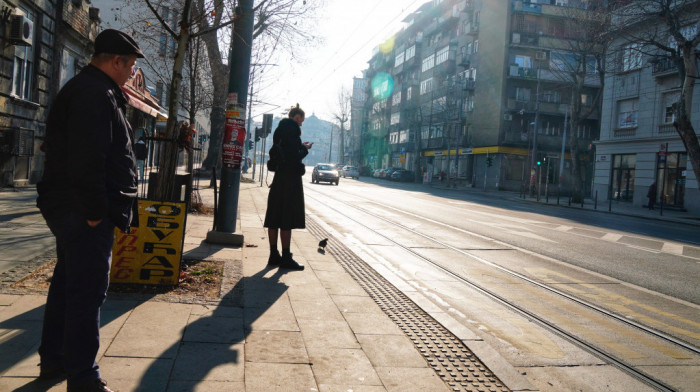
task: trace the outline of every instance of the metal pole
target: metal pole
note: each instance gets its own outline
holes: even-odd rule
[[[244,155],[242,165],[242,171],[247,174],[248,166],[248,146],[250,142],[251,138],[252,109],[252,102],[254,90],[254,84],[255,66],[258,64],[251,64],[250,87],[249,99],[248,108],[248,117],[246,127],[246,136],[244,144]]]
[[[243,236],[221,235],[235,233],[238,207],[241,171],[242,145],[245,140],[245,109],[249,84],[251,53],[254,17],[253,12],[253,0],[239,0],[232,34],[230,57],[230,68],[226,118],[223,144],[220,201],[220,210],[217,219],[217,232],[208,232],[207,241],[212,242],[239,245],[243,244]]]
[[[487,182],[488,162],[489,155],[489,151],[487,148],[487,151],[485,163],[484,168],[485,166],[484,175],[484,191],[486,191]]]
[[[547,161],[547,169],[545,185],[545,195],[546,203],[548,203],[549,202],[548,197],[548,192],[549,174],[549,170],[551,157]]]
[[[533,163],[533,169],[534,171],[537,160],[537,137],[539,118],[539,107],[540,85],[540,80],[539,73],[540,75],[539,63],[536,70],[537,84],[536,90],[535,113],[535,117],[533,135],[533,155],[532,159]],[[530,195],[533,195],[534,188],[532,178],[531,181]],[[537,197],[539,202],[539,188]],[[537,167],[537,172],[539,176],[539,170]]]
[[[557,204],[559,204],[559,193],[561,193],[561,187],[564,167],[565,155],[565,148],[567,131],[568,123],[568,115],[569,111],[567,110],[565,113],[565,118],[563,134],[562,139],[562,146],[561,150],[559,170],[558,181],[558,191]]]
[[[663,206],[665,199],[665,185],[667,178],[668,147],[668,143],[665,143],[664,156],[665,160],[664,158],[663,178],[661,191],[660,204],[660,216],[663,216]]]

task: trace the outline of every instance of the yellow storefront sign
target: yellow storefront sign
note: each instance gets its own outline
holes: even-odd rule
[[[140,227],[131,229],[128,234],[116,229],[110,277],[113,283],[130,283],[172,285],[178,283],[185,226],[186,210],[186,203],[176,203],[145,200],[138,200]]]

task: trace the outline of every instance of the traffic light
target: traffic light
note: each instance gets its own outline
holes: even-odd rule
[[[254,145],[253,140],[248,140],[248,149],[251,150],[253,149]]]
[[[536,162],[537,166],[540,166],[541,165],[541,161],[539,160]]]
[[[492,159],[491,157],[487,157],[486,160],[487,167],[491,167],[493,163]]]

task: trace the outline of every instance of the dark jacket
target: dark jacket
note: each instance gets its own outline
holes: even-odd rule
[[[302,160],[308,153],[308,149],[301,143],[301,129],[294,120],[287,118],[281,120],[273,135],[273,143],[279,143],[282,148],[284,156],[284,164],[275,173],[269,193],[264,227],[288,230],[296,228],[305,228],[305,209],[302,178],[305,170]]]
[[[98,220],[108,218],[119,228],[125,231],[131,226],[139,226],[136,204],[137,190],[137,166],[133,151],[133,132],[125,116],[127,99],[119,86],[106,74],[92,65],[88,65],[61,89],[51,107],[48,119],[44,147],[46,154],[43,177],[37,186],[38,196],[37,205],[45,216],[73,213],[86,220]]]

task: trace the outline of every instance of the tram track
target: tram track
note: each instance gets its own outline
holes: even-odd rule
[[[329,196],[314,190],[313,195],[307,192],[306,196],[322,204],[336,213],[379,236],[470,287],[551,331],[638,379],[659,390],[666,391],[674,391],[673,387],[611,353],[564,328],[508,298],[472,280],[440,262],[419,252],[374,228],[367,224],[367,220],[361,218],[366,214],[387,224],[421,238],[440,247],[460,254],[480,263],[568,301],[602,315],[683,350],[700,356],[700,348],[668,334],[603,308],[595,304],[565,292],[545,283],[539,282],[516,271],[494,263],[432,236],[421,232],[389,218],[379,216],[374,212],[357,204],[330,198],[334,201],[331,204],[320,198]],[[471,236],[495,242],[505,247],[527,253],[537,257],[552,259],[548,256],[514,246],[492,238],[393,207],[356,195],[352,195],[365,201],[400,214],[458,231]],[[358,213],[357,214],[348,213],[347,206]],[[341,203],[343,208],[331,205],[334,203]]]

